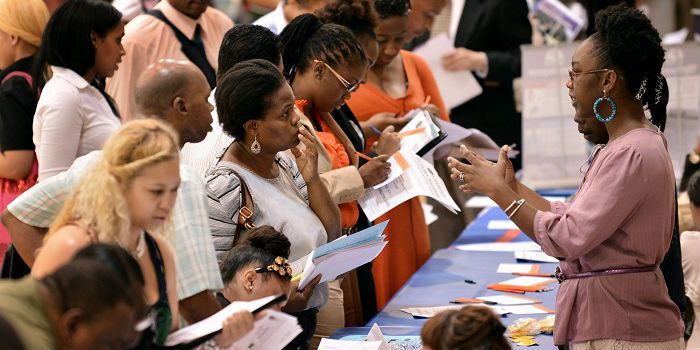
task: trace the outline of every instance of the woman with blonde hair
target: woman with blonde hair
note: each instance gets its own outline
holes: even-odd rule
[[[22,192],[34,184],[37,178],[37,165],[32,138],[32,124],[38,98],[33,91],[33,81],[31,75],[32,62],[40,44],[42,33],[49,18],[49,12],[42,0],[0,0],[0,204],[0,211],[4,210],[7,205]],[[0,225],[0,261],[10,241],[10,237],[4,227]]]
[[[129,251],[138,261],[145,278],[145,296],[148,304],[152,306],[157,316],[154,343],[162,343],[170,330],[177,328],[178,308],[175,284],[175,265],[172,249],[162,236],[169,233],[170,227],[166,225],[174,204],[180,180],[179,171],[178,138],[170,127],[152,118],[130,122],[108,139],[105,145],[102,160],[86,173],[65,203],[63,208],[51,226],[32,268],[32,276],[39,278],[51,273],[69,261],[75,253],[85,246],[99,242],[117,244]],[[156,230],[161,234],[153,234]]]

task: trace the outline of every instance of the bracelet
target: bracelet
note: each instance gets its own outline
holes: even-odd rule
[[[522,206],[525,202],[525,200],[523,199],[519,199],[516,206],[511,212],[508,216],[509,219],[513,217]]]
[[[518,201],[517,200],[513,200],[513,201],[504,211],[507,215],[508,211],[509,211],[516,205]]]

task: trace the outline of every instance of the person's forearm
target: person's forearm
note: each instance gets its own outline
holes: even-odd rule
[[[181,300],[178,302],[181,315],[189,324],[193,324],[209,317],[221,310],[221,306],[214,295],[211,291],[206,290]]]
[[[11,238],[13,245],[24,261],[31,269],[35,261],[35,251],[43,245],[43,239],[47,230],[44,228],[40,228],[28,225],[18,219],[7,210],[2,213],[1,219]]]
[[[323,224],[328,236],[328,241],[331,241],[339,237],[341,232],[341,227],[340,212],[337,205],[333,201],[327,189],[319,177],[315,177],[315,178],[307,182],[307,187],[310,207],[315,213]]]
[[[23,180],[28,176],[31,170],[34,158],[34,151],[6,151],[0,155],[0,177],[2,178],[16,180]]]
[[[534,223],[534,219],[538,209],[529,202],[518,193],[514,192],[510,187],[504,186],[493,193],[489,193],[488,196],[503,210],[507,209],[511,204],[520,199],[525,199],[524,203],[510,219],[521,229],[521,231],[534,241],[538,242],[535,236]],[[515,207],[514,205],[507,214],[513,213]]]
[[[515,192],[527,203],[532,206],[538,210],[547,212],[551,211],[551,202],[547,200],[543,197],[531,189],[524,185],[520,182],[516,180],[516,185]]]

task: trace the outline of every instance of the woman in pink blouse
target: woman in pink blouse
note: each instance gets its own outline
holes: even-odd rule
[[[544,252],[559,259],[561,271],[557,274],[561,284],[557,298],[554,340],[556,345],[569,346],[571,350],[586,349],[684,349],[683,326],[679,310],[669,297],[659,266],[670,244],[674,221],[674,173],[662,131],[665,125],[668,90],[665,79],[660,74],[664,56],[658,33],[640,11],[616,5],[600,12],[596,19],[596,33],[581,44],[574,54],[567,87],[576,113],[574,119],[585,139],[591,137],[592,124],[603,121],[609,135],[609,144],[595,149],[589,161],[589,166],[575,199],[569,204],[549,202],[514,179],[512,166],[507,159],[508,146],[503,147],[499,161],[494,165],[462,146],[462,152],[470,166],[451,158],[452,178],[462,183],[461,190],[482,192],[492,198],[528,236],[541,245]],[[645,117],[644,106],[649,108],[651,119]],[[589,117],[592,109],[596,118]]]

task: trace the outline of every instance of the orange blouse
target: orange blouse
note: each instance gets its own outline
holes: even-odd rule
[[[430,257],[430,243],[427,226],[420,200],[416,197],[401,204],[379,218],[375,222],[390,220],[386,233],[389,243],[380,255],[374,260],[372,268],[377,298],[377,307],[381,309],[384,305],[403,285],[410,277]],[[383,112],[397,113],[401,116],[414,109],[422,106],[429,95],[433,104],[440,110],[440,119],[449,120],[447,111],[433,75],[427,63],[416,54],[406,51],[400,52],[408,84],[406,96],[395,99],[388,96],[378,87],[370,83],[361,86],[347,103],[359,121],[366,121],[375,114]],[[377,138],[373,135],[366,135],[368,145],[372,144]]]
[[[328,118],[323,118],[320,113],[315,110],[310,110],[310,120],[321,129],[316,131],[317,136],[327,151],[331,161],[332,169],[337,169],[349,166],[355,166],[357,162],[354,148],[345,135],[342,135],[349,145],[346,145],[336,134],[333,129],[342,134],[342,131],[337,124],[332,127],[328,122],[335,123],[332,116],[328,115]],[[341,213],[341,223],[343,228],[349,228],[355,225],[359,216],[359,209],[356,201],[346,203],[342,203],[338,205]],[[295,104],[297,108],[307,114],[308,100],[297,100]]]

